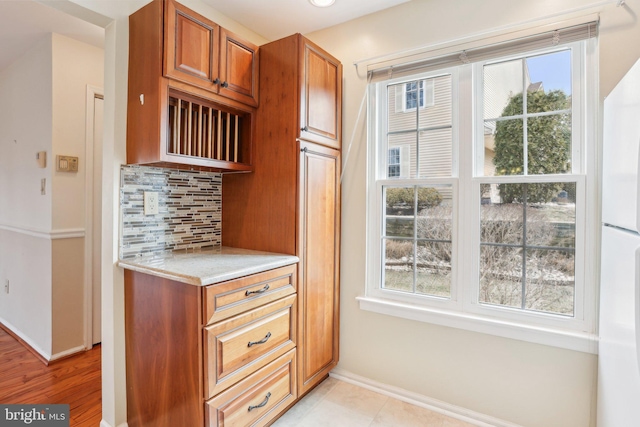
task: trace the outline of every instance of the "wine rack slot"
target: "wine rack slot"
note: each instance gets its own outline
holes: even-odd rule
[[[246,113],[226,109],[215,104],[177,93],[173,92],[169,95],[168,128],[168,153],[173,154],[239,163],[247,162],[243,157],[243,137],[249,120]]]

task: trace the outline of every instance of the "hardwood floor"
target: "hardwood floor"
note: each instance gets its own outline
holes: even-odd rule
[[[99,345],[84,353],[54,362],[47,366],[10,335],[0,328],[0,403],[7,404],[70,404],[70,427],[98,427],[101,420],[101,351]]]

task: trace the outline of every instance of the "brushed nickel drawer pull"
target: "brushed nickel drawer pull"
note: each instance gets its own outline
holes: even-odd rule
[[[270,288],[269,284],[266,284],[262,289],[255,291],[251,291],[247,290],[245,293],[245,296],[249,296],[252,294],[259,294],[263,293],[269,289]]]
[[[268,403],[270,396],[271,398],[271,394],[269,391],[265,397],[264,401],[257,405],[247,407],[249,412],[255,409],[263,407]]]
[[[248,343],[248,347],[252,347],[254,345],[266,343],[271,336],[271,332],[268,332],[267,334],[262,340],[258,341],[253,341]]]

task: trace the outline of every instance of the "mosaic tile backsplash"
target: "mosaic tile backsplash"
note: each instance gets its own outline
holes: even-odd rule
[[[218,173],[194,171],[186,171],[131,165],[121,166],[120,197],[120,258],[124,259],[139,256],[163,253],[173,250],[207,248],[221,245],[222,185],[222,175]],[[144,191],[158,192],[159,213],[155,215],[144,215]]]

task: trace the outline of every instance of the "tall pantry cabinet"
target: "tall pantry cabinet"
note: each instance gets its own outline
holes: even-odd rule
[[[300,34],[260,46],[260,96],[254,150],[254,172],[249,174],[225,174],[223,180],[223,205],[222,236],[224,245],[296,255],[301,259],[298,268],[298,393],[302,395],[320,382],[338,362],[339,346],[339,286],[341,133],[342,67],[339,61]]]

